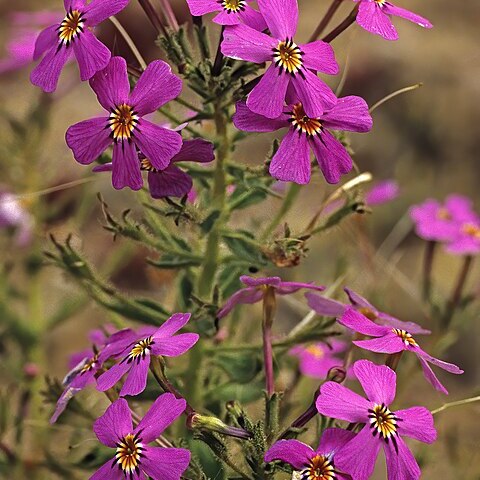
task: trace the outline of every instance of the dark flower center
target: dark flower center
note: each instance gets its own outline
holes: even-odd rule
[[[68,47],[80,34],[84,32],[84,28],[85,20],[84,14],[78,10],[70,10],[58,28],[58,34],[60,43]]]
[[[144,339],[136,343],[132,348],[130,352],[127,357],[127,363],[130,363],[135,360],[138,362],[142,359],[145,359],[146,355],[150,353],[151,347],[154,343],[153,337],[149,337]]]
[[[87,360],[83,366],[80,371],[80,375],[81,375],[90,371],[94,369],[97,365],[98,355],[95,355],[95,356]]]
[[[463,225],[461,229],[463,233],[476,239],[480,240],[480,227],[470,223],[468,223]]]
[[[144,448],[138,435],[128,434],[116,444],[117,446],[115,456],[116,462],[125,475],[130,475],[131,478],[135,472],[137,476],[141,473],[139,467],[143,454]]]
[[[392,331],[394,333],[399,337],[400,337],[407,347],[409,345],[414,347],[418,346],[418,345],[414,338],[413,338],[411,334],[404,330],[393,328]]]
[[[299,476],[301,480],[333,480],[337,478],[335,472],[334,466],[332,461],[326,456],[320,455],[315,455],[310,462],[309,466],[300,472],[300,476]]]
[[[292,39],[288,39],[279,43],[276,48],[273,49],[273,59],[275,64],[281,71],[284,70],[288,73],[294,75],[299,72],[303,65],[302,55],[304,55],[300,48],[294,43]]]
[[[321,132],[322,128],[322,124],[319,119],[315,118],[311,118],[306,115],[303,107],[300,102],[293,107],[289,121],[296,130],[300,133],[304,133],[309,136],[314,136]]]
[[[241,11],[244,11],[246,6],[246,0],[220,0],[219,2],[227,13],[228,14],[233,13],[237,13]]]
[[[397,435],[397,422],[399,419],[383,404],[379,405],[375,405],[373,409],[369,409],[370,427],[372,430],[373,437],[379,434],[380,438],[383,438],[387,443],[390,438],[395,443],[394,437]]]
[[[113,109],[110,115],[108,123],[112,131],[111,136],[116,142],[122,140],[131,140],[134,131],[138,123],[139,117],[131,106],[126,103],[119,105]]]
[[[151,163],[149,159],[145,158],[140,160],[140,164],[141,170],[144,170],[150,172],[158,172],[159,170],[154,167]]]

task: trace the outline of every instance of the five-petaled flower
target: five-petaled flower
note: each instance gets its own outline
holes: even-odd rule
[[[378,353],[394,354],[405,351],[409,351],[415,354],[420,362],[426,379],[430,383],[439,391],[448,394],[448,392],[435,375],[429,365],[429,363],[449,372],[455,374],[461,374],[464,372],[457,366],[437,359],[422,350],[410,331],[376,324],[353,308],[347,308],[345,312],[338,320],[339,323],[354,331],[364,335],[375,337],[367,340],[353,340],[354,344],[364,349]]]
[[[396,373],[388,367],[377,365],[367,360],[359,360],[353,365],[354,373],[366,394],[366,399],[334,381],[323,384],[316,402],[317,410],[323,415],[353,423],[366,424],[359,433],[342,448],[338,451],[335,466],[341,471],[347,472],[356,480],[367,480],[372,474],[379,451],[382,446],[386,454],[388,480],[404,479],[415,480],[420,477],[420,469],[414,457],[402,437],[407,436],[430,444],[436,440],[437,435],[434,425],[432,414],[424,407],[414,407],[403,410],[391,411],[391,405],[394,400],[396,391]]]
[[[245,25],[230,26],[226,28],[221,48],[224,56],[256,63],[272,62],[258,83],[249,94],[247,101],[248,108],[255,113],[274,119],[282,114],[285,99],[290,86],[299,98],[308,117],[317,118],[336,104],[336,98],[331,90],[315,73],[320,72],[334,75],[338,73],[338,67],[332,47],[325,42],[317,41],[298,46],[293,39],[297,29],[298,7],[296,0],[259,0],[258,5],[272,36],[257,31]]]
[[[426,19],[414,13],[402,8],[396,6],[386,0],[355,0],[353,1],[360,2],[356,20],[359,25],[366,30],[372,33],[379,35],[388,40],[398,40],[398,34],[396,29],[391,21],[390,16],[396,16],[404,18],[425,28],[432,28],[432,24]]]
[[[186,325],[190,318],[190,314],[177,313],[173,315],[159,328],[151,334],[131,331],[130,335],[126,335],[103,350],[99,357],[99,361],[104,361],[112,356],[117,357],[120,361],[99,377],[97,381],[97,390],[104,391],[112,387],[120,380],[123,375],[128,374],[120,392],[120,396],[131,395],[137,395],[145,390],[150,363],[151,355],[160,356],[180,356],[191,348],[199,340],[199,335],[195,333],[188,333],[174,334]]]
[[[304,184],[310,182],[311,172],[310,149],[312,149],[327,182],[332,183],[338,183],[342,175],[348,173],[352,167],[352,159],[343,145],[330,133],[328,129],[361,132],[368,132],[372,127],[372,119],[369,113],[367,104],[362,98],[354,96],[339,98],[336,105],[325,113],[314,118],[307,115],[302,103],[293,101],[276,119],[270,119],[253,112],[248,107],[248,103],[242,102],[237,103],[236,112],[232,120],[238,129],[251,132],[269,132],[284,128],[289,129],[272,159],[269,169],[271,175],[276,179]]]
[[[236,292],[226,301],[224,305],[217,314],[217,318],[220,319],[228,315],[237,304],[253,304],[261,301],[267,288],[272,288],[279,295],[285,295],[293,293],[301,289],[308,289],[322,291],[326,287],[318,286],[309,283],[289,282],[282,281],[280,277],[275,277],[255,278],[243,275],[239,280],[247,287],[241,289]]]
[[[267,451],[264,458],[265,462],[271,462],[275,460],[279,460],[292,466],[298,473],[298,478],[308,480],[351,480],[350,475],[343,473],[336,468],[337,452],[356,436],[353,432],[337,428],[330,428],[325,430],[322,434],[318,448],[314,450],[309,446],[297,440],[279,440]]]
[[[187,0],[191,14],[195,16],[202,16],[209,13],[216,12],[220,12],[213,18],[213,22],[222,25],[237,25],[242,23],[259,31],[265,30],[267,26],[260,12],[252,8],[249,4],[252,0]]]
[[[129,0],[94,0],[89,3],[84,0],[64,0],[66,15],[62,21],[43,30],[39,35],[35,44],[34,61],[43,56],[39,64],[35,67],[31,74],[32,83],[40,87],[46,92],[53,92],[56,88],[61,71],[73,52],[79,65],[81,81],[86,81],[93,77],[95,73],[106,67],[111,57],[110,50],[96,38],[90,29],[125,8]]]
[[[186,402],[182,399],[177,399],[172,393],[166,393],[158,397],[138,425],[134,429],[130,410],[126,399],[119,399],[109,406],[105,412],[94,424],[94,431],[100,442],[108,447],[115,449],[115,457],[107,462],[91,476],[89,480],[99,480],[138,479],[147,476],[155,480],[179,480],[190,463],[190,451],[180,448],[162,448],[149,446],[168,426],[182,414],[186,407]]]
[[[147,158],[152,168],[162,171],[169,166],[172,159],[181,150],[182,140],[178,132],[156,125],[146,120],[144,116],[155,111],[169,101],[177,97],[182,87],[182,81],[173,74],[169,65],[161,60],[151,62],[139,79],[131,93],[128,78],[126,61],[120,57],[113,57],[106,68],[97,74],[90,80],[90,84],[103,108],[109,112],[109,116],[98,117],[75,124],[68,129],[66,135],[67,144],[72,150],[77,161],[82,164],[91,164],[110,144],[114,143],[112,162],[112,184],[117,190],[127,186],[137,191],[143,184],[140,161],[138,157],[137,148]]]

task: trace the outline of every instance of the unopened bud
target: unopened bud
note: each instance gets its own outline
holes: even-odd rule
[[[345,380],[346,376],[347,373],[345,368],[341,366],[336,366],[331,368],[328,372],[327,376],[327,380],[332,381],[337,383],[341,383]]]
[[[195,413],[188,417],[187,421],[187,425],[190,429],[214,432],[238,438],[247,439],[251,436],[248,432],[242,429],[226,425],[222,420],[212,416],[207,416]]]

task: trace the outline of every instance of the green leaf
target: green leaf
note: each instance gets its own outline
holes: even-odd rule
[[[229,249],[236,257],[255,264],[266,265],[266,260],[261,251],[261,246],[256,241],[253,235],[245,231],[237,231],[233,232],[224,232],[223,237],[224,241]]]
[[[231,354],[227,353],[217,355],[215,359],[216,364],[225,371],[232,381],[241,384],[250,383],[261,370],[261,362],[259,357],[251,352],[243,353],[236,352]]]

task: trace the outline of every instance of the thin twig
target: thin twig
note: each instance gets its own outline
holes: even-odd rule
[[[328,25],[330,21],[340,6],[343,0],[334,0],[330,6],[325,15],[319,23],[315,30],[312,34],[308,41],[308,42],[312,42],[318,39]]]
[[[413,85],[405,87],[394,92],[386,96],[374,104],[369,110],[370,114],[372,113],[379,107],[388,101],[404,93],[406,93],[410,91],[415,90],[423,86],[423,83],[418,83]]]
[[[114,16],[111,16],[109,19],[122,36],[143,70],[147,69],[147,65],[129,34],[128,33]]]
[[[470,398],[466,399],[447,403],[440,407],[436,409],[431,411],[431,414],[434,415],[448,409],[452,407],[460,406],[472,403],[479,402],[480,400],[480,396]]]

